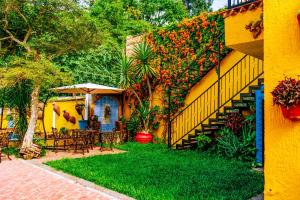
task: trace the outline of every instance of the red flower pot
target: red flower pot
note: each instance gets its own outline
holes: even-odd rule
[[[286,107],[282,106],[281,107],[282,112],[284,117],[291,120],[296,121],[296,120],[300,120],[300,104],[297,105],[288,109]]]
[[[153,138],[152,134],[143,132],[137,132],[136,135],[136,142],[143,144],[146,144],[152,142]]]

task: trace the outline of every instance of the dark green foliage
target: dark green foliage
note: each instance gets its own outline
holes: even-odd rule
[[[235,133],[237,133],[242,129],[244,120],[245,120],[244,116],[240,113],[231,113],[227,115],[226,120],[225,126],[231,130]]]
[[[203,135],[199,135],[196,139],[197,139],[197,145],[198,145],[197,147],[202,150],[203,150],[209,147],[209,146],[212,142],[213,141],[209,136],[202,134]]]
[[[263,175],[249,169],[249,165],[245,163],[211,156],[206,154],[188,151],[174,151],[170,150],[164,145],[156,145],[150,144],[146,145],[142,145],[135,143],[129,143],[119,147],[128,152],[120,154],[112,155],[97,156],[79,159],[66,159],[47,163],[51,167],[90,181],[113,190],[126,194],[137,199],[150,199],[165,200],[169,199],[204,200],[219,200],[223,199],[238,200],[244,200],[263,192]]]
[[[141,125],[141,124],[140,120],[138,116],[134,114],[132,114],[126,124],[127,129],[129,132],[130,140],[133,141],[135,136],[138,129],[140,129]]]
[[[6,148],[2,150],[2,153],[7,154],[9,151],[9,155],[13,155],[17,158],[21,157],[20,156],[19,153],[19,149],[12,147],[8,148],[9,149]]]
[[[240,136],[233,133],[230,129],[226,128],[221,131],[219,133],[221,137],[217,139],[217,151],[219,154],[224,156],[228,158],[234,158],[238,160],[246,161],[255,162],[255,156],[256,150],[255,141],[256,137],[256,133],[252,128],[252,127],[245,123],[241,131],[241,135]]]
[[[20,135],[22,138],[27,128],[27,110],[30,104],[31,100],[30,93],[31,95],[32,89],[32,82],[27,80],[25,80],[15,84],[14,86],[10,87],[3,88],[1,94],[0,92],[0,97],[3,101],[4,105],[10,108],[15,108],[17,112],[17,117],[15,123],[14,121],[15,125],[17,131]]]
[[[80,51],[76,53],[62,56],[54,60],[56,63],[62,70],[70,72],[74,75],[74,79],[75,83],[84,83],[88,82],[110,86],[116,86],[119,81],[119,77],[117,76],[117,72],[119,69],[118,65],[116,64],[118,60],[118,56],[121,54],[121,50],[115,45],[102,45],[95,49],[91,49],[84,51]]]

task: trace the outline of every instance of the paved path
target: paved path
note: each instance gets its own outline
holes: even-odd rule
[[[103,200],[112,199],[131,199],[123,195],[95,185],[89,182],[77,179],[62,173],[57,173],[53,170],[50,170],[46,167],[42,165],[33,164],[34,162],[17,159],[10,161],[4,158],[2,163],[0,165],[0,199],[3,200],[53,200],[78,200],[99,199]]]

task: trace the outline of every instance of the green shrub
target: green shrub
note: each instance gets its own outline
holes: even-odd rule
[[[204,135],[200,135],[195,139],[197,139],[198,149],[201,149],[202,150],[207,148],[209,144],[210,145],[212,143],[212,139],[208,136],[203,134]]]
[[[254,162],[255,160],[255,155],[256,149],[255,145],[256,133],[249,124],[244,124],[241,132],[241,136],[239,136],[233,133],[230,129],[226,128],[222,130],[219,132],[220,136],[217,140],[217,153],[228,158],[234,158],[238,160]]]

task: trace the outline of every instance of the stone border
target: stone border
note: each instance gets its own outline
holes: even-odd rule
[[[72,183],[79,184],[83,186],[87,189],[98,193],[110,199],[115,200],[134,200],[134,198],[129,197],[125,195],[108,189],[101,186],[95,184],[89,181],[70,175],[54,169],[46,165],[41,163],[28,160],[20,160],[24,163],[32,166],[33,167],[38,168],[46,172],[64,179]]]

